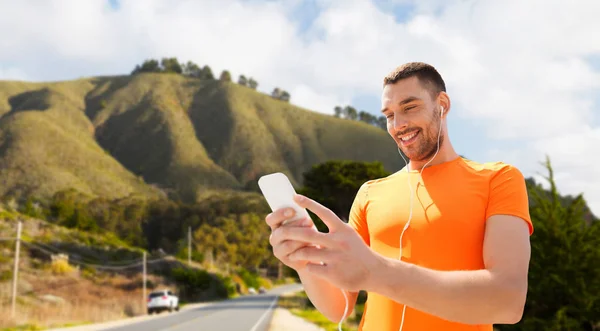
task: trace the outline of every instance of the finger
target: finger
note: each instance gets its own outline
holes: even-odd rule
[[[274,237],[281,241],[285,240],[289,240],[300,241],[308,243],[312,245],[316,245],[324,247],[335,247],[336,243],[327,233],[322,233],[311,227],[278,227],[274,232]]]
[[[289,255],[304,247],[308,246],[308,244],[303,242],[287,240],[282,242],[276,246],[273,247],[273,252],[276,257],[281,259],[284,258],[288,258]]]
[[[325,249],[321,248],[321,249],[311,246],[303,247],[297,249],[293,252],[288,255],[289,261],[307,261],[310,263],[315,263],[317,264],[322,263],[329,264],[332,259],[332,251]]]
[[[287,225],[285,226],[281,226],[273,230],[269,238],[269,242],[271,246],[275,247],[283,242],[288,240],[297,241],[303,242],[308,244],[312,244],[311,240],[315,240],[319,241],[323,239],[315,239],[311,234],[305,232],[310,232],[319,234],[318,230],[305,226],[291,226]],[[297,233],[298,230],[302,233]]]
[[[284,221],[281,226],[284,227],[312,227],[314,224],[310,218],[304,218],[302,219],[290,222],[288,222]]]
[[[295,212],[293,208],[283,208],[273,211],[272,213],[268,214],[265,220],[269,227],[273,230],[282,225],[282,223],[288,219],[292,218],[295,214]]]
[[[330,231],[338,229],[345,224],[340,218],[328,208],[313,200],[305,196],[296,193],[294,199],[298,205],[312,211],[315,214],[323,221]]]

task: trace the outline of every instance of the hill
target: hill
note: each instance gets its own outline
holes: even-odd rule
[[[362,122],[346,120],[304,109],[241,85],[225,81],[201,79],[174,74],[140,73],[131,76],[97,77],[61,82],[37,83],[6,81],[0,83],[0,183],[0,196],[34,196],[46,198],[59,191],[74,188],[91,196],[99,196],[111,199],[132,195],[156,197],[166,193],[169,197],[192,202],[208,192],[215,190],[235,190],[256,189],[256,179],[263,174],[276,171],[287,173],[296,185],[301,186],[303,173],[315,164],[334,159],[362,161],[381,161],[387,170],[394,171],[403,165],[402,159],[394,151],[396,147],[385,131]]]

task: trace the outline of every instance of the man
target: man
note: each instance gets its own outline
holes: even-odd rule
[[[530,219],[525,181],[519,170],[502,162],[481,164],[464,159],[455,152],[449,138],[446,119],[451,109],[451,103],[443,80],[434,67],[423,63],[406,63],[385,77],[382,97],[383,113],[387,119],[387,130],[409,161],[405,168],[385,178],[368,181],[358,190],[347,225],[331,211],[307,197],[296,196],[298,204],[314,212],[330,228],[328,233],[318,232],[310,219],[280,226],[283,221],[293,216],[288,210],[276,210],[265,218],[272,230],[271,242],[275,256],[285,264],[296,270],[311,301],[330,320],[337,322],[347,317],[344,291],[348,294],[348,313],[354,308],[358,291],[365,290],[368,296],[360,327],[363,331],[464,330],[492,330],[492,324],[513,324],[521,320],[527,291],[527,281],[530,252],[529,238],[534,230]]]

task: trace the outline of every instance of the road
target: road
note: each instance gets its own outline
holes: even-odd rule
[[[107,328],[100,331],[208,331],[267,331],[279,295],[287,292],[300,290],[302,285],[285,285],[269,291],[265,294],[250,295],[215,303],[197,308],[193,308],[172,313],[162,313],[167,317],[153,319],[117,327]]]

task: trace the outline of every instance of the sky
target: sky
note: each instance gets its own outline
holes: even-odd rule
[[[55,81],[102,75],[128,74],[138,64],[149,58],[176,57],[180,60],[210,66],[216,75],[226,68],[236,78],[241,74],[255,78],[260,91],[268,93],[277,86],[290,92],[292,103],[314,111],[331,114],[335,105],[347,105],[379,115],[381,106],[382,78],[396,67],[408,61],[421,61],[434,65],[445,79],[448,93],[452,102],[448,120],[450,138],[458,153],[478,162],[501,161],[515,165],[528,177],[534,177],[543,184],[547,173],[543,163],[548,155],[552,164],[560,193],[576,195],[582,193],[595,214],[600,215],[600,129],[600,22],[600,0],[559,1],[555,0],[451,0],[199,0],[124,0],[20,1],[0,0],[0,80]]]

